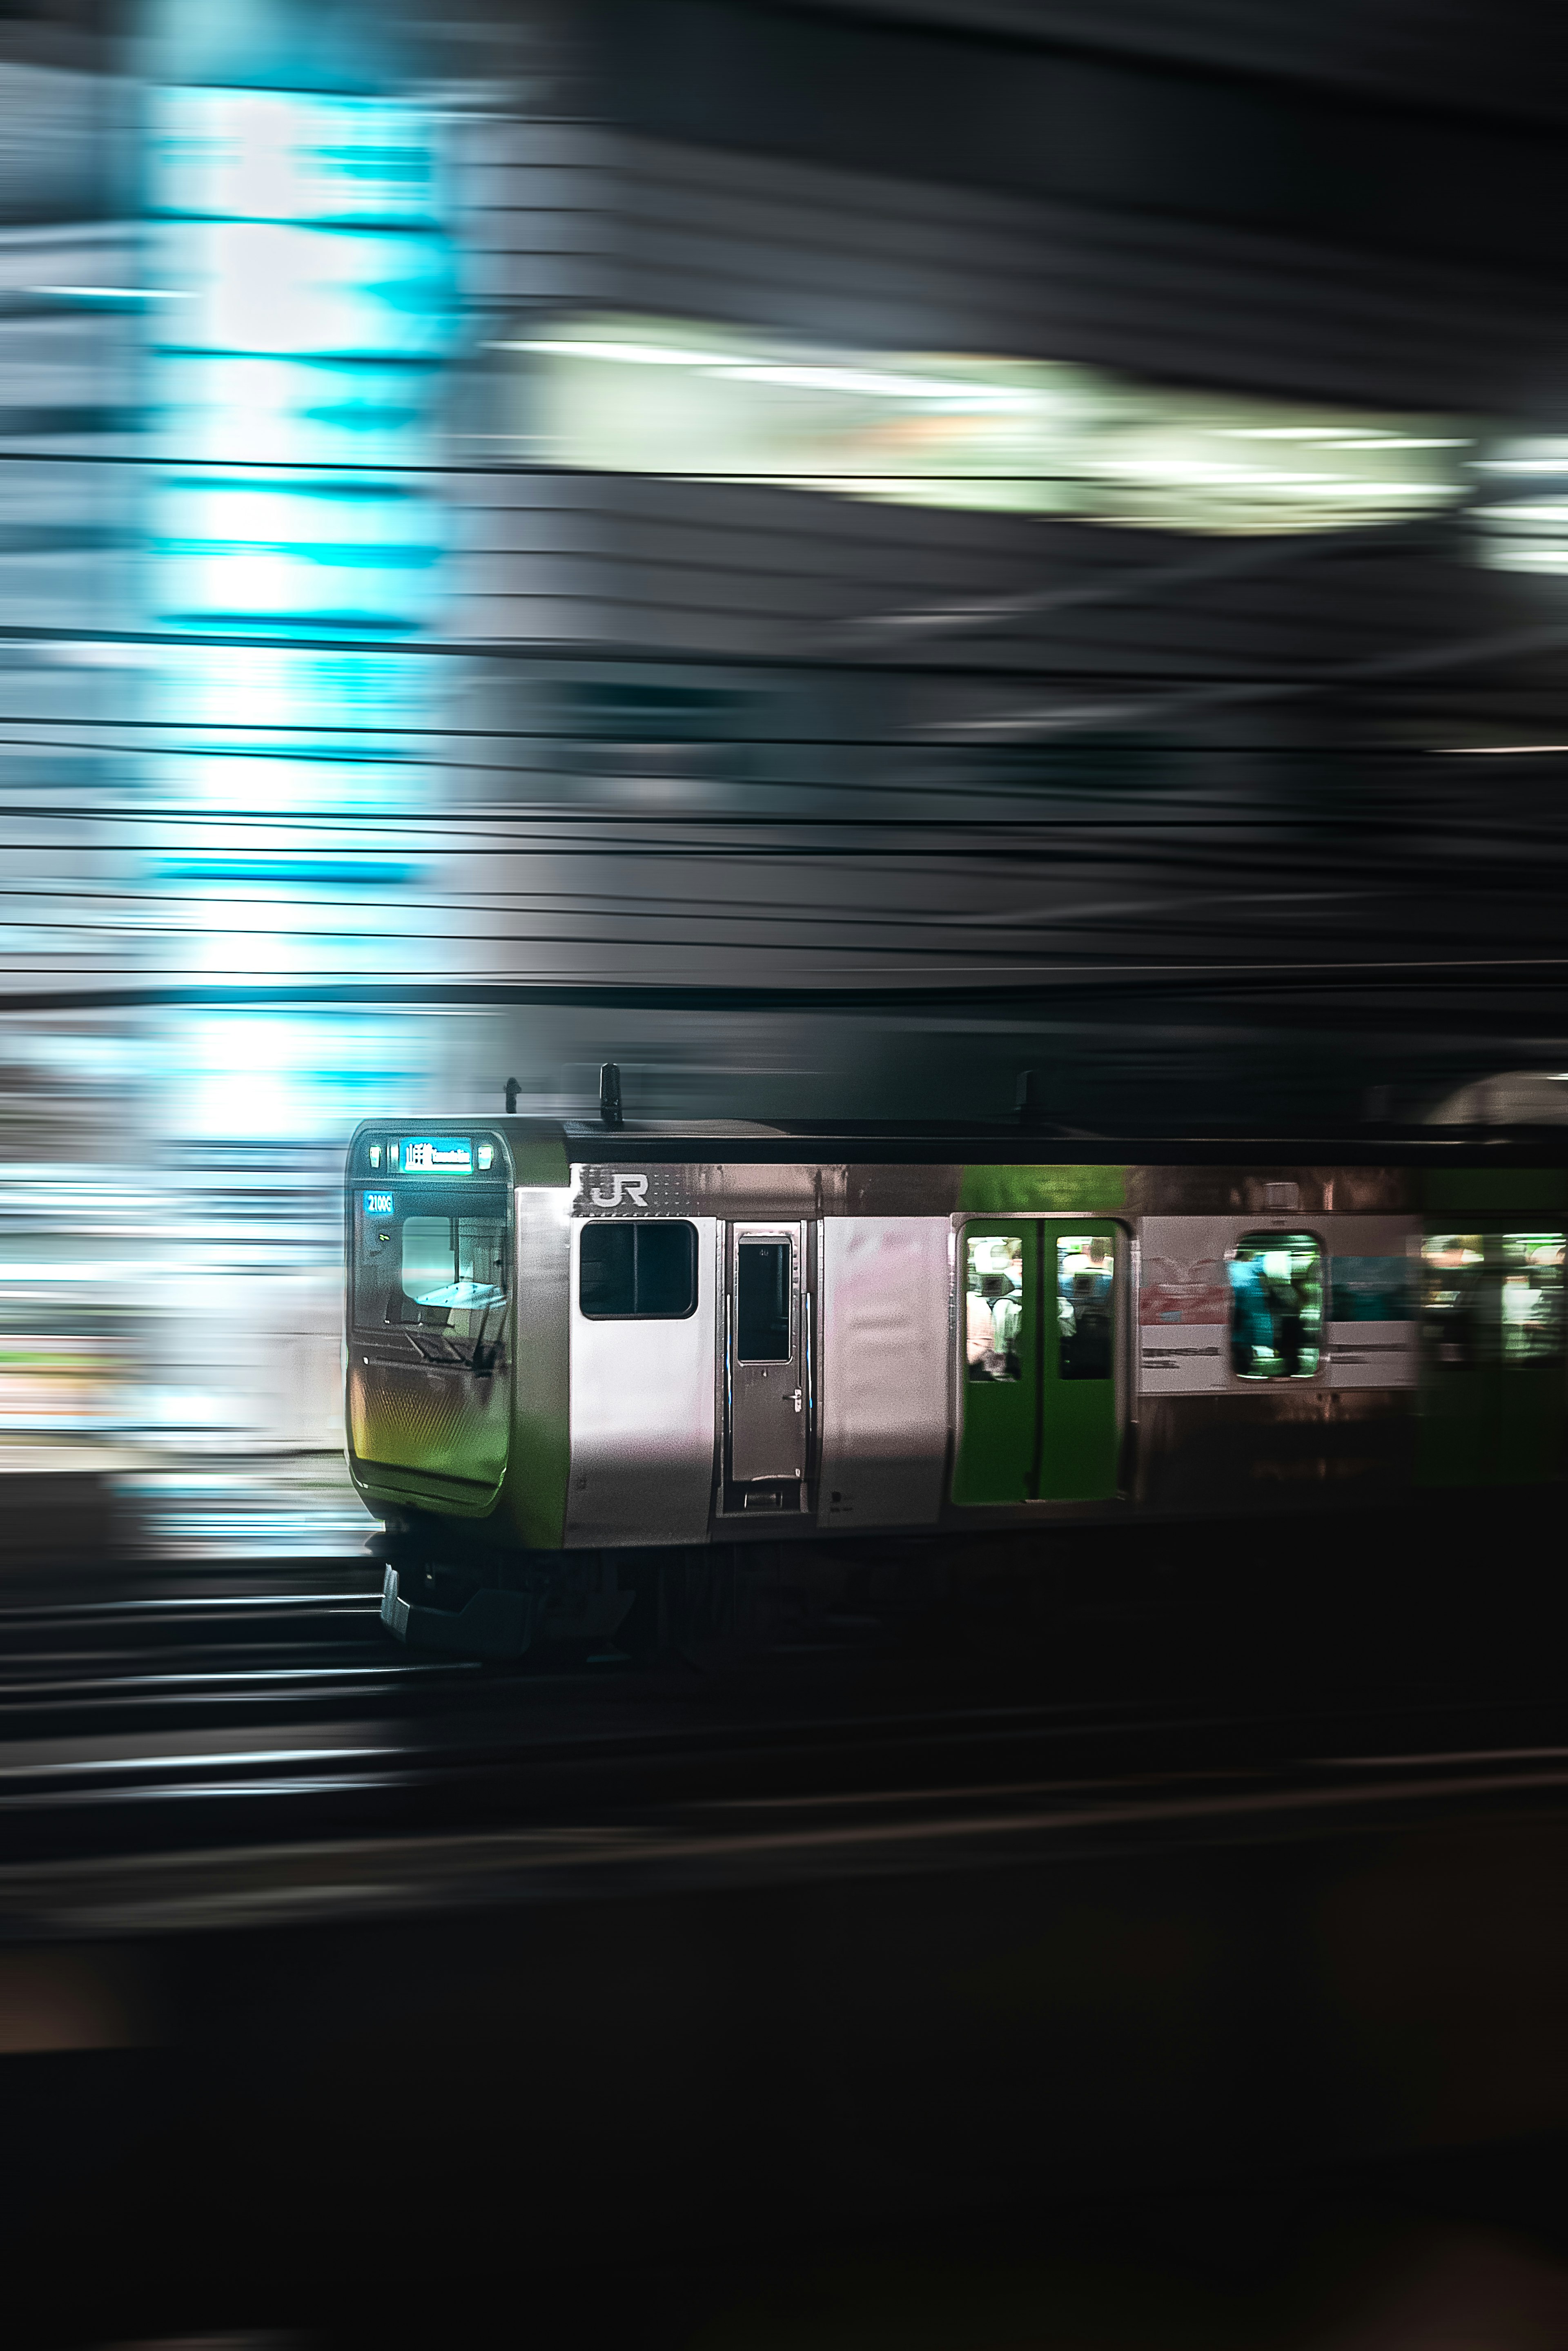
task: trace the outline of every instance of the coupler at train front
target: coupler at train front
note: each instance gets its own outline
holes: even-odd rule
[[[368,1549],[384,1566],[380,1618],[388,1632],[412,1651],[479,1660],[514,1660],[545,1648],[554,1661],[608,1663],[673,1654],[712,1666],[766,1648],[788,1621],[812,1614],[811,1595],[798,1588],[799,1546],[774,1542],[551,1552],[462,1551],[435,1527],[409,1526],[372,1538]]]
[[[648,1629],[628,1627],[628,1620],[652,1613],[643,1605],[649,1573],[620,1564],[615,1554],[515,1552],[462,1547],[439,1527],[408,1523],[372,1539],[368,1548],[383,1567],[380,1620],[391,1635],[412,1650],[480,1660],[514,1660],[546,1644],[559,1652],[615,1656],[627,1654],[621,1638],[631,1628],[639,1648],[649,1646]]]

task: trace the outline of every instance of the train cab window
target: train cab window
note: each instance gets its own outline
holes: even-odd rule
[[[787,1361],[791,1355],[791,1299],[792,1244],[786,1238],[774,1240],[744,1240],[738,1244],[736,1270],[735,1339],[737,1359],[743,1362]]]
[[[694,1312],[697,1301],[697,1237],[695,1226],[683,1222],[629,1221],[585,1223],[580,1241],[579,1304],[585,1317],[597,1320],[683,1319]]]
[[[966,1238],[966,1362],[969,1379],[1018,1382],[1023,1376],[1022,1348],[1025,1341],[1025,1306],[1023,1270],[1023,1240],[1022,1235],[986,1234]]]
[[[1058,1323],[1059,1373],[1063,1379],[1091,1380],[1110,1379],[1113,1368],[1112,1325],[1115,1242],[1109,1236],[1058,1236],[1056,1307]]]
[[[416,1355],[430,1366],[485,1375],[507,1369],[507,1306],[513,1250],[512,1195],[508,1186],[463,1180],[396,1180],[373,1188],[350,1188],[352,1322],[358,1335],[378,1342],[406,1361]]]
[[[1239,1239],[1230,1264],[1231,1356],[1234,1373],[1245,1379],[1305,1378],[1315,1374],[1320,1362],[1324,1310],[1323,1257],[1320,1243],[1310,1235],[1295,1233],[1253,1233]]]
[[[392,1328],[444,1334],[439,1361],[468,1360],[468,1343],[496,1339],[509,1289],[509,1196],[493,1186],[455,1188],[443,1186],[421,1189],[417,1196],[390,1190],[360,1193],[355,1220],[353,1287],[355,1326],[368,1333]]]
[[[506,1295],[506,1238],[504,1218],[414,1215],[402,1219],[400,1229],[402,1246],[399,1286],[391,1292],[388,1321],[446,1330],[460,1337],[471,1335],[469,1325],[476,1316],[500,1307]]]

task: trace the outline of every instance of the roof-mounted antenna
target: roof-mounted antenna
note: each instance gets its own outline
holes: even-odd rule
[[[599,1096],[600,1122],[607,1128],[620,1129],[623,1123],[619,1067],[611,1061],[601,1066]]]
[[[505,1081],[504,1092],[506,1114],[511,1115],[515,1114],[518,1097],[520,1091],[520,1082],[514,1078],[510,1078]]]

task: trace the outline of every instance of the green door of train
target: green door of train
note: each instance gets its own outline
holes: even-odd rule
[[[1116,1491],[1120,1435],[1117,1257],[1125,1242],[1117,1226],[1106,1220],[1002,1218],[967,1223],[960,1235],[961,1396],[952,1499],[963,1506],[1004,1505],[1037,1499],[1100,1499]]]
[[[1543,1229],[1538,1219],[1534,1229],[1428,1233],[1423,1246],[1421,1317],[1423,1356],[1417,1458],[1418,1482],[1443,1487],[1532,1484],[1557,1479],[1564,1469],[1565,1393],[1563,1310],[1564,1231]]]

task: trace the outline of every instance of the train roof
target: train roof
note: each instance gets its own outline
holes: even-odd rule
[[[1393,1165],[1568,1166],[1568,1127],[1370,1127],[1346,1134],[1265,1134],[1245,1133],[1159,1136],[1074,1133],[1020,1123],[860,1122],[628,1121],[622,1124],[469,1113],[416,1113],[419,1124],[431,1130],[483,1128],[504,1136],[511,1146],[548,1144],[563,1148],[569,1162],[596,1164],[788,1163],[1054,1165],[1076,1165],[1381,1166]],[[382,1116],[361,1122],[355,1136],[413,1123]]]

